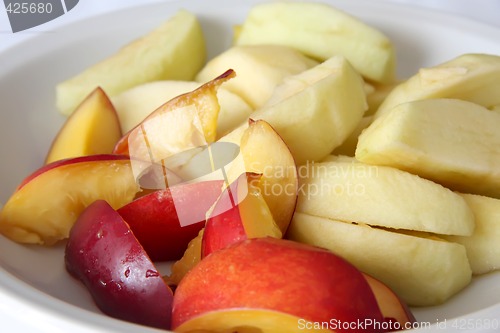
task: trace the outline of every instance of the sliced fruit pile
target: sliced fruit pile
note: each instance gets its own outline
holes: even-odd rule
[[[196,17],[183,10],[151,33],[57,87],[57,103],[61,112],[70,116],[52,144],[45,165],[23,180],[0,212],[0,233],[18,243],[49,245],[67,239],[65,261],[68,272],[86,285],[99,308],[110,316],[145,325],[182,332],[319,332],[356,331],[385,332],[409,328],[416,322],[408,307],[441,304],[468,285],[473,276],[500,268],[500,191],[499,115],[500,57],[492,55],[463,55],[435,67],[422,69],[417,75],[400,83],[395,78],[395,52],[390,40],[379,31],[328,5],[302,2],[285,3],[277,2],[255,6],[241,26],[235,28],[234,45],[207,62],[202,30]],[[170,275],[162,276],[154,262],[174,261]]]

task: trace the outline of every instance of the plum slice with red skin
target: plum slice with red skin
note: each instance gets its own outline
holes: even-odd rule
[[[67,271],[72,275],[83,282],[89,291],[100,310],[106,314],[116,318],[140,324],[166,329],[170,328],[173,293],[160,274],[122,217],[106,202],[102,200],[97,200],[85,209],[72,228],[65,252],[65,263]]]

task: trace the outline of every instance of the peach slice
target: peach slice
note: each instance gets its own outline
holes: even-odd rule
[[[178,96],[159,107],[140,123],[121,138],[115,147],[114,152],[120,154],[134,154],[134,158],[148,160],[152,158],[157,161],[190,148],[213,142],[216,137],[217,120],[220,107],[217,98],[217,90],[222,84],[236,75],[233,70],[229,70],[213,80],[188,93]],[[130,152],[131,147],[134,151]]]
[[[68,272],[83,282],[90,292],[95,302],[103,312],[113,317],[137,323],[165,329],[170,329],[171,311],[173,299],[173,294],[171,290],[166,284],[127,224],[116,211],[103,200],[97,200],[84,210],[71,230],[65,253],[65,262]]]
[[[25,179],[19,186],[6,203],[0,213],[0,232],[7,237],[17,242],[50,245],[60,240],[68,237],[70,230],[80,213],[89,205],[96,200],[101,199],[106,200],[114,208],[120,207],[131,201],[139,190],[133,176],[129,158],[117,155],[92,155],[70,159],[60,160],[44,166]]]
[[[288,147],[279,135],[270,124],[263,120],[250,121],[246,127],[241,127],[224,137],[220,141],[235,142],[239,144],[243,163],[233,163],[228,171],[229,179],[233,181],[243,173],[248,172],[262,175],[260,181],[256,184],[259,189],[271,212],[274,220],[284,234],[293,215],[297,200],[298,182],[297,170],[294,159]]]
[[[205,258],[188,273],[178,286],[174,298],[172,317],[172,329],[178,332],[186,332],[200,330],[220,332],[247,331],[271,332],[269,323],[275,322],[287,315],[296,317],[296,320],[281,321],[281,332],[299,332],[300,318],[307,322],[356,322],[369,320],[373,322],[385,321],[370,287],[360,271],[340,257],[326,250],[286,240],[267,237],[245,240],[213,253]],[[237,318],[233,321],[224,319],[230,313]],[[204,316],[212,316],[212,320],[203,322]],[[354,328],[352,332],[360,332],[364,330]]]
[[[259,181],[260,175],[252,174],[243,174],[232,184],[224,191],[211,212],[207,220],[202,241],[202,250],[201,257],[203,258],[215,251],[219,250],[239,241],[252,238],[263,237],[267,237],[282,238],[282,233],[274,221],[271,213],[257,185]]]
[[[74,157],[98,154],[108,154],[112,152],[115,145],[122,135],[119,121],[116,112],[107,95],[101,88],[97,88],[80,104],[67,120],[54,140],[45,161],[47,164],[57,160]]]

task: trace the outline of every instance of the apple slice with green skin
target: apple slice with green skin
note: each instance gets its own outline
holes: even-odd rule
[[[67,238],[70,230],[76,219],[83,209],[98,199],[107,200],[113,207],[118,208],[133,200],[134,196],[139,190],[132,173],[130,160],[124,156],[116,155],[91,155],[77,158],[61,160],[45,165],[24,180],[5,204],[0,213],[0,232],[7,237],[17,242],[26,243],[51,245],[60,240]]]
[[[390,318],[396,320],[403,329],[408,328],[412,323],[416,323],[416,319],[411,311],[405,302],[399,298],[397,294],[385,284],[379,280],[367,274],[363,273],[364,276],[371,288],[376,298],[378,304],[385,318]]]
[[[65,263],[67,271],[86,285],[98,307],[105,313],[113,317],[140,324],[166,329],[170,328],[173,293],[157,270],[126,222],[122,218],[109,204],[102,200],[97,200],[84,210],[71,230],[65,253]]]
[[[192,80],[197,72],[201,69],[206,59],[206,48],[202,30],[198,20],[194,14],[181,10],[174,16],[154,30],[124,47],[113,55],[94,65],[77,75],[59,84],[56,89],[56,104],[61,113],[69,115],[80,102],[96,87],[101,86],[112,96],[132,87],[147,82],[170,79],[175,80]]]
[[[159,190],[139,198],[120,208],[118,212],[127,223],[152,260],[156,261],[177,260],[182,256],[188,245],[189,241],[193,239],[204,226],[206,213],[216,201],[222,191],[223,181],[214,181],[189,183],[176,185],[166,190]],[[183,225],[179,219],[179,214],[181,210],[190,216],[183,216],[184,219],[189,219],[189,224]]]
[[[260,175],[247,173],[242,175],[224,191],[211,211],[206,223],[202,241],[202,248],[201,259],[215,251],[219,250],[242,240],[261,237],[267,237],[282,238],[282,233],[274,221],[271,213],[258,187],[253,183],[258,183],[260,179]]]
[[[54,140],[45,161],[47,164],[57,160],[74,157],[98,154],[108,154],[112,152],[115,145],[122,136],[120,125],[117,114],[107,95],[101,88],[97,88],[82,102],[67,120]]]
[[[177,332],[187,332],[201,330],[220,332],[246,331],[277,332],[268,327],[277,325],[269,324],[288,316],[294,316],[295,320],[280,321],[280,332],[300,332],[300,318],[305,322],[330,322],[334,320],[345,322],[353,322],[369,320],[376,322],[385,321],[370,287],[360,271],[340,257],[326,250],[286,240],[267,237],[244,240],[207,256],[187,274],[178,286],[174,298],[172,317],[172,328]],[[353,332],[362,332],[354,326]],[[203,320],[210,316],[212,320]],[[228,316],[235,320],[227,320]]]

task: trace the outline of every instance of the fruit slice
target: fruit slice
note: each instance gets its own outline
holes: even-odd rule
[[[456,242],[465,246],[473,274],[483,274],[500,268],[500,228],[499,224],[500,216],[500,200],[477,195],[465,194],[461,194],[474,213],[475,217],[476,226],[472,235],[468,237],[451,236],[445,237],[450,241]]]
[[[187,273],[200,262],[201,258],[201,247],[204,230],[205,229],[201,229],[197,236],[189,242],[186,250],[183,255],[181,259],[177,261],[172,265],[171,272],[169,276],[165,277],[165,281],[170,285],[177,286]]]
[[[202,259],[213,252],[224,248],[237,242],[247,239],[262,237],[267,237],[282,238],[282,233],[274,221],[271,213],[257,185],[260,179],[260,175],[252,174],[243,174],[224,191],[211,211],[207,220],[202,241]]]
[[[133,176],[129,159],[122,156],[112,155],[92,155],[83,157],[57,161],[47,165],[36,171],[22,182],[1,210],[0,215],[0,232],[8,238],[21,243],[44,244],[49,245],[68,237],[70,229],[81,212],[89,205],[96,200],[101,199],[108,201],[112,207],[117,208],[131,201],[138,190]]]
[[[416,319],[404,301],[401,300],[398,295],[382,282],[367,274],[362,273],[369,284],[376,298],[378,304],[385,318],[391,318],[397,321],[400,325],[400,327],[405,328],[409,326],[407,324],[416,323]]]
[[[83,282],[90,292],[97,306],[105,313],[113,317],[140,324],[166,329],[170,328],[173,293],[165,283],[157,270],[126,223],[115,210],[104,201],[98,200],[90,205],[79,217],[71,231],[65,253],[65,259],[66,269],[75,277]]]
[[[110,57],[96,64],[70,79],[59,84],[56,89],[56,103],[60,112],[67,115],[71,114],[75,108],[91,91],[100,86],[111,96],[115,95],[134,86],[147,82],[169,79],[174,80],[191,80],[204,64],[206,56],[205,43],[200,24],[195,16],[187,11],[181,10],[174,16],[150,33],[126,46]]]
[[[434,67],[420,69],[419,73],[394,88],[381,105],[376,113],[376,118],[387,112],[397,105],[407,102],[418,100],[436,98],[449,98],[466,100],[483,106],[487,108],[500,104],[500,95],[497,93],[500,88],[500,56],[483,54],[465,54]]]
[[[349,15],[326,4],[301,2],[295,3],[278,2],[254,5],[245,21],[236,40],[236,45],[271,44],[285,45],[295,48],[307,55],[323,61],[335,55],[344,55],[363,76],[378,82],[390,82],[394,80],[395,64],[395,52],[391,42],[384,34],[372,27]]]
[[[373,116],[364,116],[359,122],[353,132],[346,138],[342,144],[333,150],[332,154],[335,155],[351,156],[355,156],[355,153],[358,142],[359,135],[373,122]]]
[[[301,171],[299,198],[296,211],[312,215],[325,217],[337,220],[360,223],[391,228],[431,232],[439,234],[458,235],[471,235],[474,228],[474,215],[462,197],[448,189],[437,184],[404,171],[388,167],[368,165],[358,162],[338,162],[318,163],[309,165]]]
[[[129,155],[131,158],[134,176],[138,180],[148,171],[159,166],[163,175],[161,180],[164,187],[156,187],[160,190],[172,185],[172,180],[179,177],[171,173],[165,159],[178,157],[183,159],[190,152],[195,152],[197,148],[205,147],[216,139],[216,125],[219,108],[216,92],[221,84],[235,76],[234,70],[228,71],[197,89],[187,94],[181,95],[169,101],[156,110],[137,126],[121,138],[114,149],[115,153]]]
[[[269,100],[263,107],[250,115],[251,119],[262,119],[266,121],[278,132],[290,149],[298,165],[313,161],[321,160],[343,142],[356,127],[367,107],[365,96],[363,80],[345,58],[338,56],[329,59],[318,66],[294,76],[287,77],[282,85],[278,86]]]
[[[429,236],[425,238],[420,234],[406,234],[370,227],[366,225],[342,222],[326,218],[300,213],[296,213],[289,228],[287,235],[290,239],[304,243],[326,248],[346,259],[362,271],[373,276],[389,286],[393,290],[407,303],[414,306],[426,306],[435,305],[443,302],[469,284],[471,280],[471,271],[465,249],[462,245],[445,241]]]
[[[123,133],[127,132],[137,125],[154,111],[166,102],[178,96],[189,92],[198,88],[200,83],[192,81],[156,81],[137,86],[123,92],[111,99],[117,111],[119,117]],[[246,120],[253,109],[237,95],[221,87],[217,92],[217,97],[220,104],[220,110],[217,122],[217,132],[225,134]]]
[[[243,241],[209,255],[190,271],[177,287],[173,305],[172,328],[180,332],[203,330],[224,332],[245,331],[256,331],[271,332],[267,327],[276,325],[268,324],[283,318],[282,314],[295,316],[297,320],[288,320],[281,323],[280,332],[297,332],[301,317],[304,321],[319,322],[329,322],[333,319],[344,322],[355,322],[359,320],[384,321],[370,287],[361,273],[346,261],[330,252],[325,250],[281,239],[267,238],[257,238]],[[220,320],[203,321],[204,315],[215,316],[218,314]],[[238,320],[225,320],[226,316],[230,315],[239,316]]]
[[[317,64],[317,62],[306,57],[299,52],[288,47],[273,45],[257,45],[253,46],[246,46],[232,47],[208,62],[204,68],[197,74],[196,80],[200,82],[206,82],[216,76],[230,68],[236,71],[237,78],[226,84],[225,88],[241,97],[254,109],[260,107],[268,100],[276,86],[280,84],[285,77],[290,75],[297,74]]]
[[[250,121],[246,129],[242,127],[234,131],[234,137],[230,134],[221,139],[220,142],[230,141],[235,140],[240,146],[240,150],[243,161],[236,159],[228,169],[228,176],[231,183],[243,173],[253,173],[262,175],[260,180],[257,185],[272,214],[274,220],[282,232],[285,232],[288,225],[293,215],[297,199],[298,182],[297,169],[291,153],[289,149],[274,129],[266,122],[262,120]]]
[[[98,154],[108,154],[112,152],[115,145],[122,135],[118,118],[114,108],[106,94],[101,88],[97,88],[79,105],[75,111],[68,119],[55,138],[50,149],[45,162],[47,164],[57,160],[74,157]]]
[[[221,84],[234,77],[234,71],[229,70],[213,80],[186,94],[178,96],[164,104],[153,112],[138,125],[122,137],[115,147],[115,153],[122,154],[129,154],[137,159],[157,161],[184,151],[190,148],[194,148],[214,141],[216,136],[216,123],[220,107],[217,98],[217,91]]]
[[[129,225],[134,234],[149,256],[154,261],[178,260],[186,249],[189,241],[195,237],[205,224],[205,216],[210,207],[214,204],[221,193],[223,181],[207,181],[182,184],[177,185],[164,190],[159,190],[139,198],[118,209],[118,212]]]
[[[496,149],[500,144],[500,114],[470,102],[450,99],[430,99],[401,104],[379,118],[360,136],[355,158],[365,163],[390,166],[405,170],[436,182],[457,191],[480,194],[500,198],[500,152]]]

